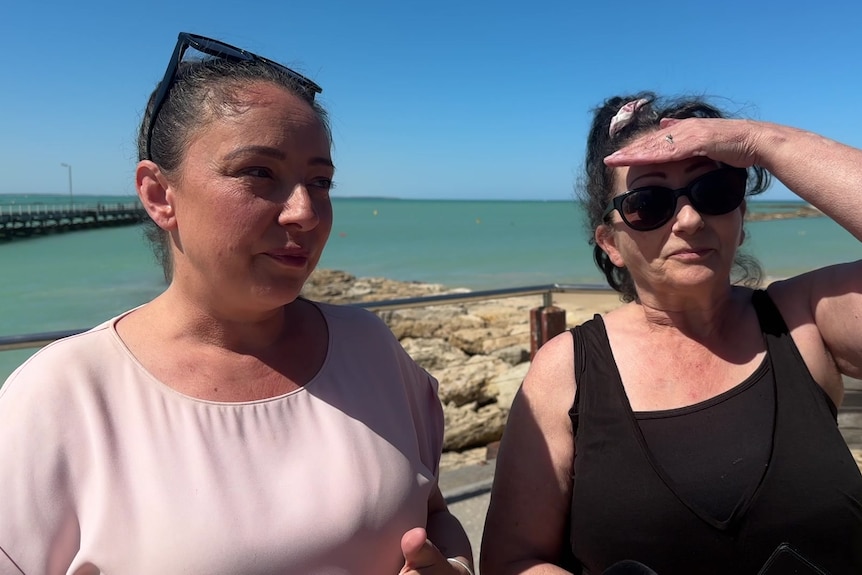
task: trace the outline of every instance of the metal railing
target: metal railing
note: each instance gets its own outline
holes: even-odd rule
[[[74,204],[51,204],[47,203],[25,204],[0,204],[0,217],[41,216],[59,214],[67,216],[84,215],[89,215],[93,213],[107,213],[140,211],[144,209],[140,202],[131,202],[123,203],[115,202],[101,203],[86,203],[82,202]]]
[[[345,304],[375,311],[423,307],[437,305],[456,304],[497,299],[542,295],[544,307],[553,305],[553,295],[561,293],[606,293],[611,290],[607,286],[596,284],[546,284],[540,285],[442,294],[396,299]],[[89,328],[71,330],[4,336],[0,336],[0,352],[5,351],[41,347],[59,339],[84,332]]]

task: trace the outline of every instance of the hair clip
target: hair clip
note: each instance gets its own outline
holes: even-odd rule
[[[609,136],[612,137],[622,129],[629,124],[637,111],[650,101],[642,97],[641,99],[631,101],[622,106],[613,118],[611,119],[609,129]]]

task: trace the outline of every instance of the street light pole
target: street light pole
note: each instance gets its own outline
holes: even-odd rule
[[[68,170],[68,184],[70,200],[70,208],[74,201],[73,197],[72,176],[72,165],[65,163],[61,163],[61,167],[66,167]]]

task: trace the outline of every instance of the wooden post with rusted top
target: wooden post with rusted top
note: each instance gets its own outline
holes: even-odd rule
[[[530,310],[530,330],[531,340],[530,359],[532,360],[540,347],[549,340],[555,336],[563,332],[566,328],[566,313],[564,309],[550,305],[538,307]]]

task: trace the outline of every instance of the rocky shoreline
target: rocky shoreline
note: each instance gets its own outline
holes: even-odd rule
[[[450,304],[376,312],[390,328],[410,355],[439,381],[445,420],[444,453],[441,466],[446,468],[484,461],[493,455],[495,444],[501,437],[512,400],[529,366],[530,342],[530,310],[542,305],[542,295],[534,295],[456,304]],[[470,291],[433,284],[396,281],[384,278],[358,278],[342,271],[321,269],[314,272],[302,292],[309,299],[341,304],[385,300]],[[573,326],[590,318],[593,314],[608,311],[621,303],[615,293],[607,292],[555,298],[555,305],[566,310],[566,324]]]
[[[530,310],[543,304],[542,295],[536,295],[376,312],[390,328],[410,355],[439,381],[445,421],[444,446],[440,469],[450,470],[468,465],[484,463],[496,456],[496,445],[502,434],[512,401],[529,367],[530,335]],[[313,272],[302,293],[311,299],[342,304],[407,298],[470,291],[436,284],[397,281],[384,278],[359,278],[342,271],[320,269]],[[582,323],[597,313],[604,313],[622,305],[617,293],[607,291],[555,294],[554,305],[565,310],[567,328]],[[851,414],[838,415],[842,428],[861,429]],[[862,469],[862,450],[855,439],[851,451]],[[849,380],[848,388],[862,391],[862,380]]]
[[[762,212],[747,211],[745,218],[748,221],[761,221],[787,219],[817,217],[823,217],[824,215],[820,210],[810,205],[806,205],[788,211]]]

